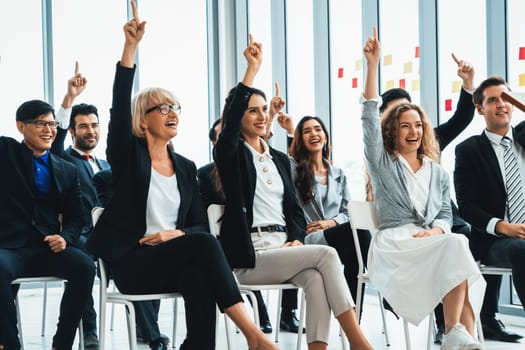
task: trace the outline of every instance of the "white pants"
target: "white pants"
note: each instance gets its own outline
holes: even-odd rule
[[[256,251],[256,266],[252,269],[235,269],[234,271],[240,283],[249,284],[266,284],[291,282],[304,289],[306,302],[306,323],[307,343],[318,341],[328,343],[330,328],[331,309],[336,317],[355,306],[346,283],[342,270],[342,266],[336,251],[331,247],[320,245],[305,245]]]

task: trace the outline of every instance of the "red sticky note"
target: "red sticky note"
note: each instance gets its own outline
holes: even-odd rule
[[[415,51],[415,56],[416,58],[420,57],[420,47],[418,46],[416,46]]]
[[[342,78],[343,77],[344,69],[345,68],[339,68],[338,71],[338,78]]]
[[[519,50],[519,60],[525,60],[525,47],[520,47]]]
[[[352,88],[357,88],[358,86],[358,78],[352,78]]]
[[[445,102],[445,111],[451,111],[452,109],[452,99],[446,99]]]
[[[406,84],[406,80],[404,79],[400,79],[399,82],[399,88],[405,89]]]

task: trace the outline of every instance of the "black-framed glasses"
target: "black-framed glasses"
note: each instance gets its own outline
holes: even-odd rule
[[[179,116],[181,112],[181,108],[180,104],[169,104],[163,103],[150,108],[145,111],[145,115],[157,109],[159,110],[161,114],[166,115],[170,114],[169,113],[171,109],[172,110]]]
[[[60,122],[55,121],[51,121],[33,120],[29,120],[31,121],[26,121],[23,123],[28,124],[32,124],[38,129],[42,129],[47,126],[48,127],[51,129],[55,129],[58,127],[59,123]]]

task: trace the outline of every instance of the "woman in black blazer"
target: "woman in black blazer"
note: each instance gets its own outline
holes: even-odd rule
[[[304,217],[295,197],[288,156],[272,148],[262,139],[267,132],[268,120],[268,107],[264,93],[251,87],[262,60],[262,46],[250,37],[250,42],[244,53],[248,66],[242,82],[229,93],[223,113],[224,120],[223,129],[214,150],[214,158],[218,169],[226,199],[225,210],[221,225],[220,240],[227,257],[240,283],[255,284],[271,284],[291,281],[304,289],[307,303],[306,316],[307,343],[310,350],[327,348],[331,313],[333,312],[349,339],[353,349],[372,349],[359,327],[353,306],[353,301],[341,271],[341,263],[334,248],[318,245],[303,246],[305,222]]]
[[[181,292],[185,301],[187,336],[180,349],[187,350],[215,349],[216,304],[228,314],[245,335],[250,349],[278,349],[275,345],[260,331],[247,315],[237,285],[223,253],[215,238],[208,231],[206,218],[201,202],[196,177],[196,168],[193,162],[169,150],[167,142],[177,134],[180,110],[180,104],[169,91],[157,88],[142,91],[130,102],[134,71],[134,59],[137,46],[144,33],[145,23],[139,21],[135,4],[132,2],[134,18],[124,25],[125,43],[121,60],[118,64],[114,84],[107,153],[112,167],[114,180],[114,192],[111,200],[97,224],[88,243],[88,248],[96,255],[107,261],[113,270],[115,283],[123,293],[148,293]],[[154,349],[166,349],[165,345],[154,344]]]

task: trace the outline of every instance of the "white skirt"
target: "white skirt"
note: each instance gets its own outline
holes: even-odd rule
[[[469,298],[476,315],[478,315],[483,299],[486,284],[468,247],[468,241],[466,237],[460,234],[445,234],[422,238],[413,238],[412,235],[423,229],[415,225],[410,224],[401,227],[388,229],[381,231],[374,236],[368,255],[368,271],[372,284],[380,290],[383,296],[390,304],[398,315],[414,325],[418,325],[424,318],[428,316],[448,292],[463,281],[468,280],[469,292]]]

